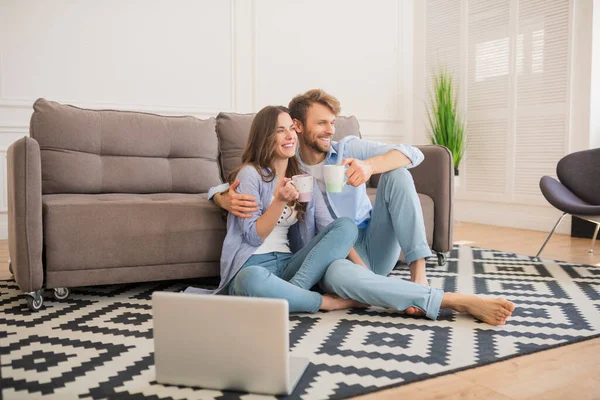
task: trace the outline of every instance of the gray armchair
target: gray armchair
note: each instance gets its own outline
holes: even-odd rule
[[[552,235],[567,214],[573,215],[596,224],[596,227],[589,252],[593,254],[596,237],[600,228],[600,184],[598,180],[600,176],[600,148],[572,153],[562,158],[557,165],[557,174],[559,181],[546,175],[540,179],[540,188],[547,201],[563,213],[550,233],[535,257],[537,260]]]

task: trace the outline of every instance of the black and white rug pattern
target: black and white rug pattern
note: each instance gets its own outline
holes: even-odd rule
[[[530,257],[464,246],[455,246],[448,263],[442,268],[431,262],[427,270],[431,285],[450,291],[456,290],[490,296],[504,296],[516,303],[517,308],[506,326],[494,327],[478,322],[466,315],[443,311],[437,322],[375,308],[290,316],[291,353],[310,358],[311,364],[290,398],[317,399],[344,398],[405,384],[452,372],[595,337],[600,334],[600,268],[548,260],[536,262]],[[155,291],[180,291],[195,281],[175,281],[93,287],[75,289],[68,300],[58,302],[47,295],[44,310],[32,314],[26,307],[25,299],[13,281],[0,281],[0,386],[4,399],[48,398],[99,399],[250,399],[267,397],[239,393],[160,385],[155,381],[150,295]],[[400,266],[391,273],[396,278],[408,278],[407,266]],[[216,283],[215,279],[194,282],[210,286]]]

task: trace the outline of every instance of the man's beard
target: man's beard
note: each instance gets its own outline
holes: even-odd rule
[[[307,143],[309,147],[310,147],[316,151],[322,153],[327,154],[330,148],[324,149],[319,145],[318,140],[320,139],[314,139],[316,140],[312,140]]]

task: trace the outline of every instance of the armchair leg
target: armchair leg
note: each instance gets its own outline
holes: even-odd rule
[[[534,261],[540,261],[539,256],[542,252],[549,240],[558,226],[562,221],[567,214],[568,213],[563,213],[563,214],[556,223],[552,230],[549,234],[545,241],[538,252],[534,258]]]
[[[594,249],[596,238],[600,229],[600,223],[596,223],[596,227],[592,238],[591,249],[590,247],[589,253],[594,253]]]

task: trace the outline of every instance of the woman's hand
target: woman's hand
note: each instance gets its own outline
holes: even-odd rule
[[[271,233],[280,217],[287,203],[296,199],[299,197],[299,193],[292,183],[290,178],[282,178],[278,179],[274,192],[274,198],[273,200],[263,215],[258,218],[256,222],[256,230],[259,237],[264,239]]]
[[[286,177],[278,179],[276,186],[274,196],[275,199],[281,202],[287,203],[294,200],[298,199],[299,195],[298,191],[293,184],[290,178],[284,178]]]

